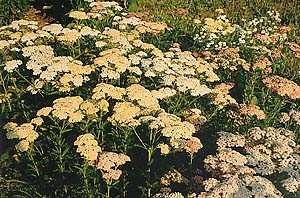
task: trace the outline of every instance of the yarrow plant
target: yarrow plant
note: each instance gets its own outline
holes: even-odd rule
[[[0,182],[7,186],[4,196],[59,197],[169,197],[273,197],[298,196],[300,184],[299,169],[299,131],[300,115],[298,105],[298,78],[294,67],[298,61],[300,49],[299,44],[289,34],[291,28],[279,25],[281,21],[278,12],[268,12],[267,16],[238,24],[228,20],[222,9],[217,9],[217,18],[207,18],[202,21],[195,20],[198,35],[194,35],[193,47],[197,52],[183,50],[177,42],[163,50],[150,41],[177,31],[160,22],[148,21],[136,14],[126,13],[118,3],[93,0],[84,0],[78,9],[71,10],[68,15],[70,23],[65,25],[57,23],[40,25],[37,21],[19,20],[0,28],[0,78],[1,89],[0,98],[2,126],[6,139],[7,149],[1,158],[2,173]],[[177,9],[178,15],[189,15],[189,10]],[[295,65],[284,67],[288,58],[293,58]]]
[[[299,166],[299,162],[296,162],[299,156],[295,150],[296,143],[294,141],[294,133],[282,128],[278,128],[278,129],[270,127],[265,130],[261,130],[259,127],[249,128],[247,135],[237,135],[226,132],[219,132],[220,137],[217,141],[218,149],[216,156],[212,156],[210,155],[204,160],[206,169],[221,180],[210,178],[204,184],[207,192],[200,194],[200,197],[213,196],[217,196],[223,193],[230,194],[230,196],[239,196],[243,197],[254,196],[263,196],[283,197],[280,191],[277,190],[274,185],[266,178],[264,176],[286,172],[289,177],[281,182],[288,192],[296,192],[299,185],[297,177],[297,166]],[[243,154],[235,150],[237,148],[243,148],[246,154]],[[252,186],[251,191],[247,190],[246,186]],[[256,190],[255,188],[261,188],[260,190]]]

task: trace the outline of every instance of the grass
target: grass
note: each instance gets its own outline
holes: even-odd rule
[[[238,0],[240,1],[232,0],[202,0],[204,1],[196,0],[197,1],[189,0],[152,0],[154,1],[138,0],[139,1],[134,0],[133,7],[129,0],[128,9],[134,11],[146,11],[150,12],[151,16],[166,21],[169,25],[174,26],[178,24],[172,23],[175,16],[171,14],[171,10],[175,10],[179,8],[183,8],[188,10],[190,16],[196,18],[200,18],[211,17],[214,13],[215,9],[222,8],[228,16],[228,18],[235,21],[239,21],[243,18],[247,19],[251,19],[259,16],[269,10],[272,10],[280,12],[284,23],[290,25],[294,25],[299,26],[300,18],[300,5],[298,0]]]
[[[0,26],[6,25],[7,24],[14,20],[19,18],[23,16],[26,11],[28,10],[30,2],[33,2],[30,0],[0,0]]]

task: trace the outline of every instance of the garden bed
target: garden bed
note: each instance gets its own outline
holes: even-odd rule
[[[227,7],[221,9],[216,2],[207,10],[207,14],[199,16],[200,5],[192,8],[185,4],[176,4],[168,13],[154,16],[158,9],[145,11],[148,5],[142,0],[139,5],[136,1],[123,2],[127,10],[115,2],[85,0],[54,5],[66,10],[67,15],[56,18],[51,6],[45,5],[43,11],[31,10],[24,19],[16,20],[0,28],[0,52],[1,156],[0,197],[152,197],[156,198],[205,197],[275,197],[299,197],[300,181],[299,129],[300,117],[299,103],[300,93],[299,79],[300,47],[297,19],[288,21],[285,14],[282,19],[279,12],[268,10],[258,16],[253,15],[237,20],[234,13],[227,17]],[[74,9],[67,10],[68,5]],[[167,6],[161,10],[171,8]]]

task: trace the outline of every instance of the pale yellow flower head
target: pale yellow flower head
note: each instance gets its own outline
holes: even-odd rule
[[[89,18],[87,14],[85,12],[79,11],[72,11],[69,13],[69,17],[80,20],[88,19]]]
[[[82,156],[87,160],[90,161],[96,161],[99,153],[102,152],[102,151],[99,145],[98,147],[98,143],[94,138],[94,136],[90,133],[89,133],[82,135],[78,136],[75,142],[74,143],[75,146],[78,146],[77,151]]]

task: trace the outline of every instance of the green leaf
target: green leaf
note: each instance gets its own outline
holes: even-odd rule
[[[132,11],[137,11],[138,9],[138,5],[137,0],[129,0],[128,5],[128,10],[134,12]]]
[[[62,153],[62,157],[64,157],[67,153],[69,151],[69,147],[67,147]]]
[[[45,10],[49,10],[54,6],[52,5],[48,6],[43,6],[43,8],[41,9]]]
[[[68,28],[72,29],[75,25],[75,23],[70,23],[67,25],[67,29]]]
[[[6,152],[2,154],[1,157],[1,162],[5,161],[5,160],[9,159],[9,154],[10,153]]]
[[[71,129],[63,129],[65,130],[61,133],[64,134],[68,132],[73,130]]]
[[[255,96],[254,95],[251,99],[250,104],[255,105],[257,105],[258,101],[257,97]]]

